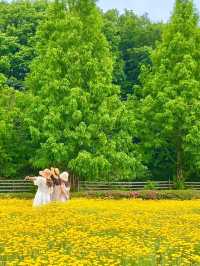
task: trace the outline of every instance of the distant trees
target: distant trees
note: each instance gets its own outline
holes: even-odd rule
[[[30,141],[30,134],[26,122],[25,118],[24,113],[27,109],[27,105],[29,105],[31,100],[30,96],[10,88],[6,84],[6,78],[0,75],[0,176],[17,176],[20,174],[26,174],[31,168],[31,164],[29,160],[31,154],[32,144]]]
[[[44,167],[52,164],[67,168],[83,178],[91,179],[112,179],[133,178],[143,171],[143,167],[133,145],[129,127],[132,123],[127,120],[128,116],[125,106],[119,99],[119,87],[112,84],[112,60],[106,39],[102,33],[102,18],[93,0],[82,0],[78,1],[66,1],[62,3],[56,3],[50,7],[47,18],[40,27],[37,36],[38,42],[37,57],[33,61],[30,75],[27,81],[27,86],[35,96],[35,100],[31,106],[30,122],[32,139],[38,146],[33,159],[35,166]]]
[[[139,106],[140,112],[140,118],[141,132],[143,135],[142,141],[147,153],[152,155],[152,159],[158,162],[162,165],[163,175],[170,169],[168,175],[176,177],[176,183],[181,183],[189,176],[195,172],[198,173],[200,165],[200,74],[199,70],[200,62],[200,31],[198,25],[198,16],[191,0],[185,1],[177,0],[174,11],[169,24],[164,32],[162,41],[152,53],[152,68],[143,68],[141,75],[141,80],[142,84],[141,89],[142,98]]]
[[[53,164],[70,170],[76,175],[85,179],[126,180],[149,177],[153,179],[175,178],[177,184],[181,184],[186,178],[200,178],[200,75],[199,71],[200,53],[200,32],[197,13],[191,0],[176,0],[174,12],[169,23],[152,23],[147,16],[138,16],[132,11],[126,10],[122,15],[114,9],[104,13],[97,8],[95,0],[33,1],[20,1],[14,2],[0,2],[0,176],[20,176],[39,168]]]
[[[35,49],[34,38],[38,24],[43,20],[45,15],[45,11],[47,7],[47,3],[44,1],[37,1],[33,2],[29,1],[17,1],[12,3],[6,2],[0,2],[0,73],[4,74],[7,79],[6,83],[16,89],[21,90],[24,88],[24,80],[26,76],[29,72],[29,67],[30,63],[35,55]]]
[[[150,56],[151,50],[155,48],[156,42],[161,39],[161,35],[164,25],[160,23],[152,23],[147,16],[138,17],[133,11],[126,10],[124,14],[120,15],[117,10],[110,10],[104,14],[104,26],[103,31],[108,40],[111,45],[112,50],[115,57],[114,73],[113,78],[114,83],[120,85],[121,89],[121,95],[123,99],[127,98],[129,94],[134,94],[134,85],[139,84],[139,79],[140,69],[143,64],[149,65],[151,64],[151,60]]]
[[[18,92],[24,90],[24,82],[25,78],[29,72],[29,66],[35,55],[35,42],[34,38],[38,25],[45,15],[46,3],[42,1],[31,2],[27,1],[7,2],[0,2],[0,176],[17,176],[25,174],[30,170],[31,166],[30,157],[32,144],[30,142],[30,135],[24,116],[27,106],[31,100],[30,96],[24,93]]]

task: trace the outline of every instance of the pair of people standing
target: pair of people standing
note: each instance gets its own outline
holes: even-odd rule
[[[34,185],[36,185],[38,188],[33,202],[33,206],[40,206],[48,203],[52,201],[56,201],[65,202],[69,199],[69,195],[70,187],[68,179],[69,176],[68,172],[64,172],[60,174],[60,172],[58,168],[53,168],[49,169],[45,169],[39,172],[39,176],[32,177],[28,176],[24,179],[28,180],[33,181]]]

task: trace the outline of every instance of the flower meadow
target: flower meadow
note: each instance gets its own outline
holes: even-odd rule
[[[161,265],[169,266],[182,265],[200,265],[200,200],[182,201],[167,201],[119,200],[73,199],[69,202],[65,204],[50,204],[46,206],[38,208],[32,208],[32,203],[30,200],[8,199],[0,199],[0,265],[18,266],[41,265],[71,265],[75,266],[92,265],[105,265],[109,266],[122,265],[138,265],[142,266]]]

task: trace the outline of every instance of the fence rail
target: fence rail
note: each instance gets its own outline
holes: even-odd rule
[[[96,182],[80,181],[79,184],[79,190],[82,191],[89,191],[93,190],[94,191],[113,190],[127,190],[131,191],[136,190],[141,190],[145,188],[148,183],[149,182]],[[172,182],[168,181],[156,181],[155,184],[155,189],[160,189],[158,190],[166,189],[168,190],[174,188],[174,186]],[[200,182],[185,182],[185,186],[186,188],[200,190]]]
[[[6,193],[27,192],[31,192],[35,191],[35,189],[34,185],[30,182],[24,181],[26,180],[18,180],[2,179],[4,180],[0,180],[0,193]]]
[[[144,189],[148,182],[97,182],[83,181],[79,181],[76,185],[73,190],[80,191],[97,191],[116,190],[120,190],[135,191]],[[31,192],[35,191],[35,189],[34,185],[30,182],[29,182],[22,180],[13,180],[7,179],[1,180],[0,178],[0,193],[7,193],[24,192]],[[155,184],[155,189],[164,190],[172,189],[173,187],[173,183],[169,181],[156,181]],[[185,187],[191,189],[200,190],[200,182],[185,182]]]

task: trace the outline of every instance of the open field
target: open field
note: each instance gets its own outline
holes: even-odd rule
[[[138,265],[142,266],[161,265],[169,266],[182,265],[200,265],[200,201],[153,201],[131,200],[104,200],[74,199],[66,204],[53,204],[37,209],[32,209],[30,200],[8,199],[0,199],[0,265],[28,265],[71,265],[76,266],[87,265],[125,265]]]

